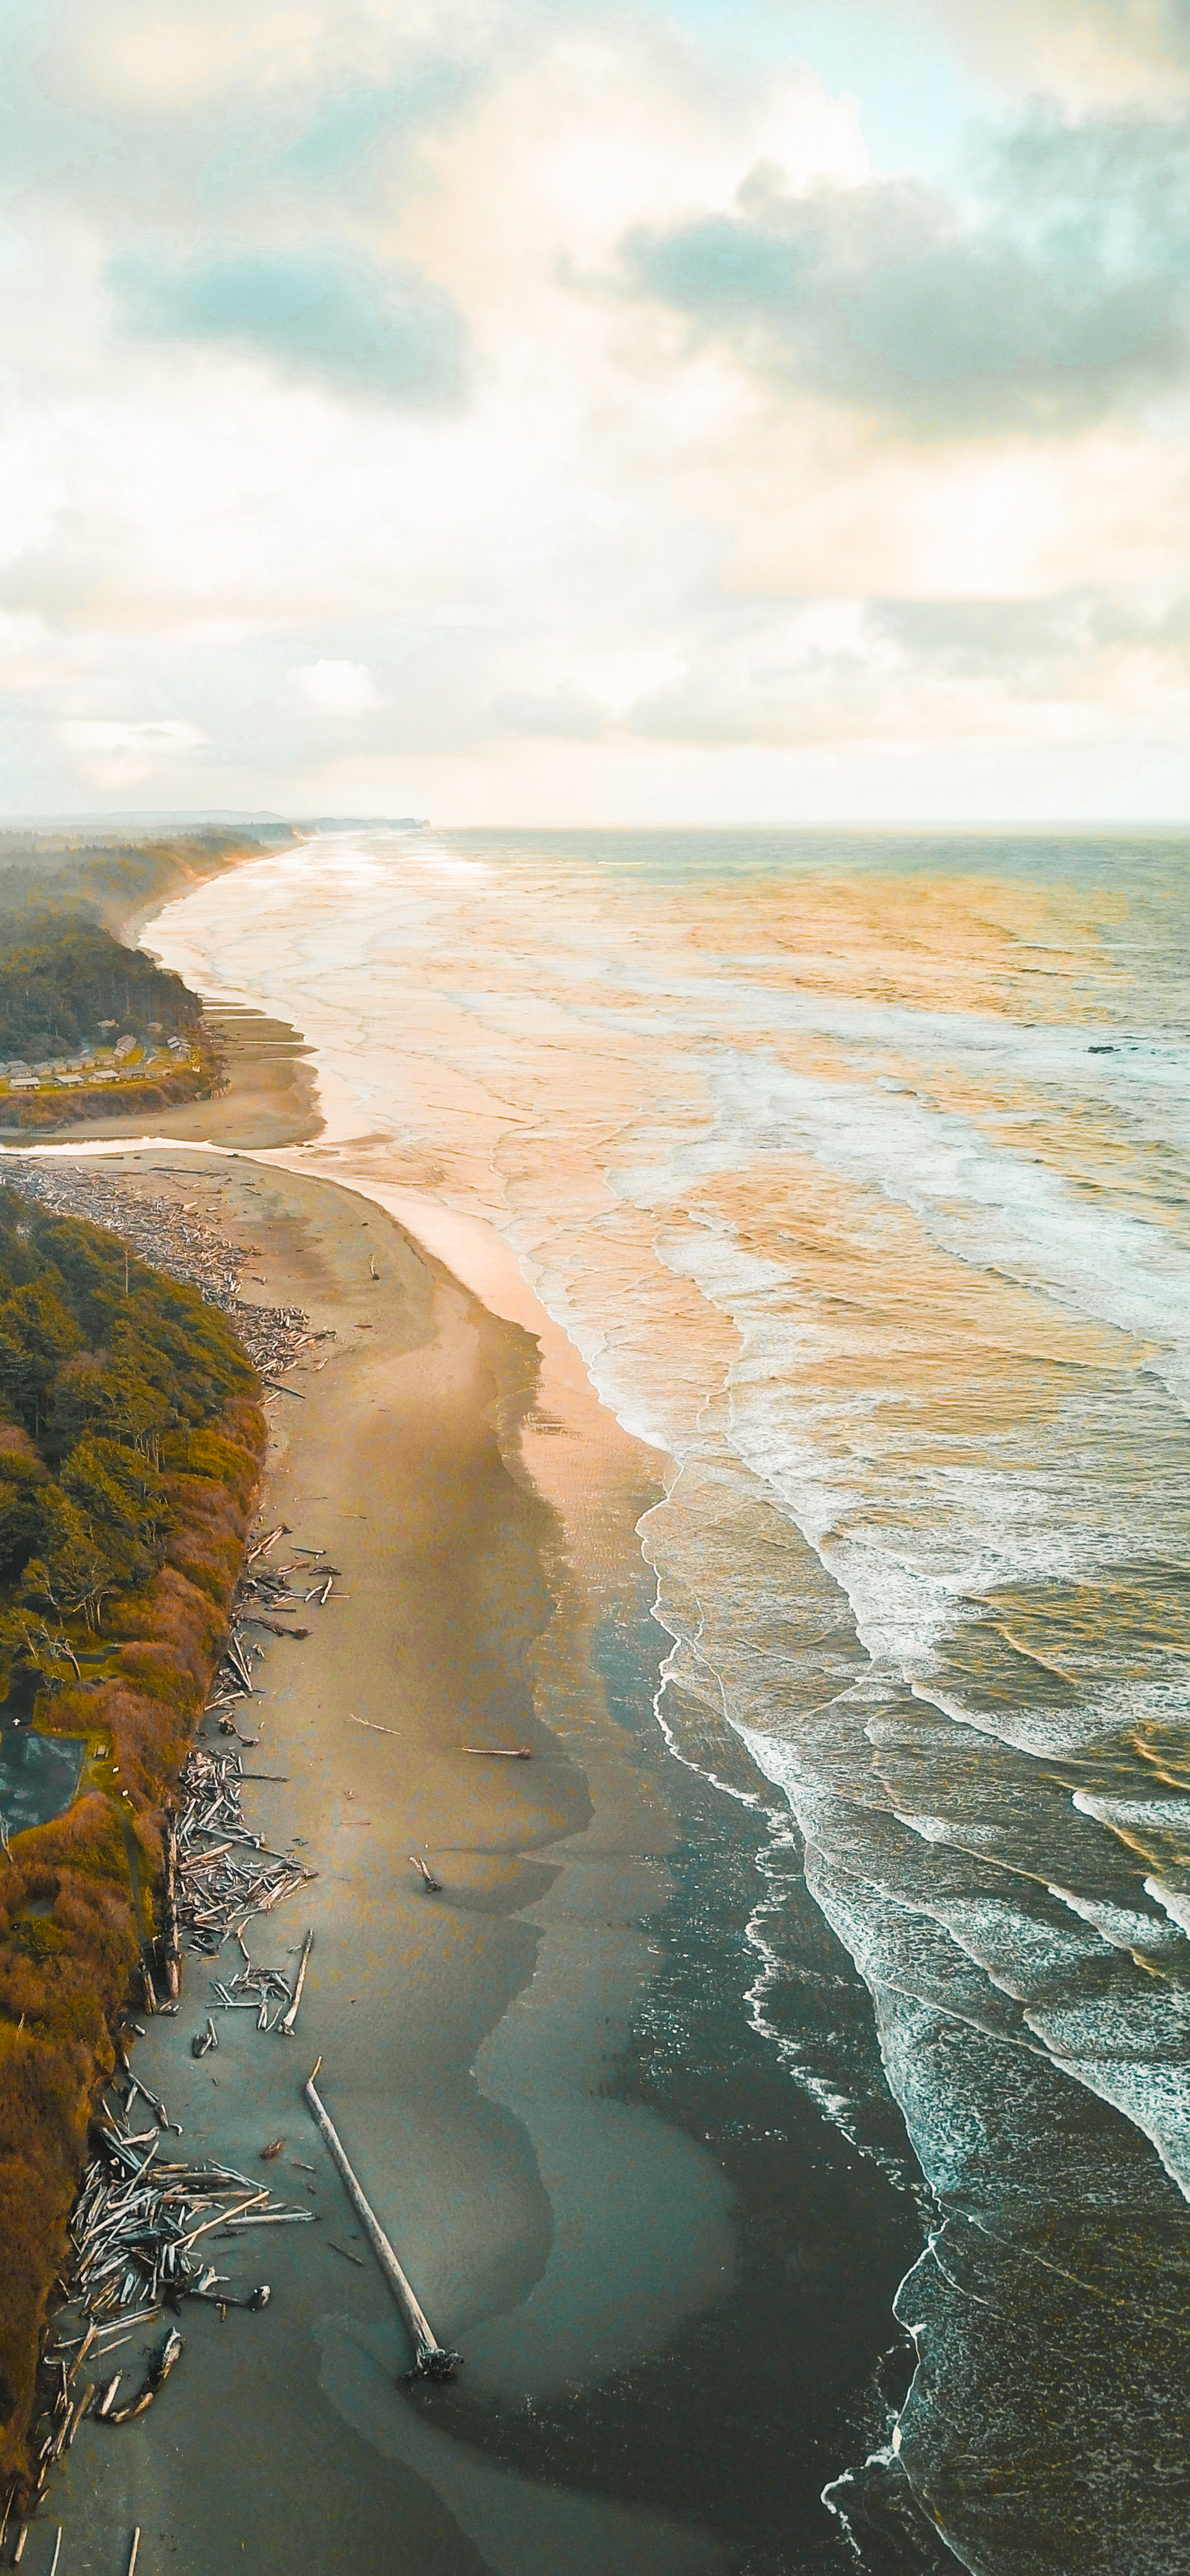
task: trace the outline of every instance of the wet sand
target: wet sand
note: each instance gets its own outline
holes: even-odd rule
[[[284,2156],[260,2174],[311,2200],[316,2226],[251,2232],[214,2251],[220,2268],[273,2286],[263,2314],[185,2309],[186,2360],[149,2416],[115,2434],[85,2424],[50,2502],[71,2570],[115,2569],[138,2522],[143,2576],[329,2564],[370,2576],[415,2563],[427,2576],[780,2572],[848,2563],[818,2490],[854,2452],[857,2417],[879,2430],[869,2381],[915,2234],[883,2182],[798,2097],[747,2016],[762,1821],[668,1759],[651,1714],[661,1651],[635,1523],[659,1494],[665,1462],[624,1434],[498,1247],[435,1209],[399,1203],[421,1244],[383,1208],[366,1138],[334,1154],[335,1183],[300,1168],[318,1122],[302,1057],[269,1034],[241,1089],[169,1121],[188,1128],[205,1111],[216,1154],[162,1145],[104,1162],[199,1208],[252,1251],[242,1293],[302,1307],[336,1334],[277,1397],[264,1513],[343,1570],[306,1643],[267,1639],[247,1768],[285,1775],[248,1791],[253,1824],[280,1848],[299,1841],[318,1879],[249,1938],[255,1959],[285,1965],[310,1922],[316,1941],[296,2041],[257,2034],[250,2014],[222,2015],[215,2059],[189,2056],[220,1963],[190,1957],[179,2019],[152,2023],[136,2063],[196,2148],[249,2170],[267,2139],[284,2136]],[[440,2338],[466,2355],[456,2388],[406,2391],[409,2348],[300,2099],[300,2082],[321,2052],[324,2097]],[[473,1761],[462,1744],[532,1743],[531,1763]],[[409,1853],[430,1858],[444,1892],[423,1892]]]

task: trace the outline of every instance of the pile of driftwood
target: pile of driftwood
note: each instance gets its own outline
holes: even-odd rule
[[[245,1571],[236,1592],[236,1613],[242,1623],[265,1628],[273,1633],[304,1638],[310,1632],[304,1627],[293,1627],[287,1619],[280,1626],[270,1613],[294,1611],[312,1604],[324,1607],[342,1570],[326,1562],[326,1549],[295,1545],[292,1560],[266,1565],[263,1561],[279,1540],[290,1535],[288,1525],[281,1523],[251,1544],[246,1554]]]
[[[191,1749],[180,1778],[184,1803],[169,1823],[166,1906],[168,1939],[172,1923],[191,1934],[190,1948],[215,1955],[231,1934],[241,1941],[244,1927],[253,1916],[271,1913],[278,1904],[317,1874],[291,1854],[274,1853],[247,1827],[242,1808],[243,1765],[241,1755],[198,1745]]]
[[[105,2365],[168,2309],[178,2312],[182,2298],[197,2298],[220,2308],[261,2309],[269,2303],[269,2285],[234,2281],[211,2258],[219,2244],[256,2225],[313,2224],[314,2212],[275,2201],[270,2188],[226,2165],[172,2160],[158,2153],[169,2128],[163,2105],[154,2104],[155,2126],[135,2133],[129,2125],[130,2105],[148,2094],[131,2078],[125,2111],[117,2116],[105,2100],[93,2156],[87,2166],[70,2223],[70,2253],[62,2278],[66,2299],[55,2320],[56,2339],[41,2356],[43,2409],[35,2438],[35,2496],[39,2501],[51,2473],[87,2416],[117,2428],[145,2414],[184,2349],[181,2334],[171,2325],[125,2391],[125,2363],[109,2376]]]
[[[324,1608],[341,1570],[326,1563],[324,1548],[295,1547],[292,1561],[266,1564],[264,1560],[279,1539],[290,1535],[284,1522],[253,1541],[246,1554],[245,1570],[237,1587],[231,1628],[205,1714],[215,1715],[224,1734],[238,1733],[236,1706],[255,1694],[252,1666],[264,1649],[248,1637],[247,1630],[253,1627],[300,1641],[309,1636],[308,1626],[295,1624],[289,1614],[312,1604]],[[254,1744],[257,1738],[240,1736],[243,1743]]]
[[[313,2224],[313,2212],[276,2202],[269,2188],[225,2165],[171,2160],[159,2154],[166,2128],[162,2106],[155,2126],[136,2133],[105,2104],[95,2152],[86,2169],[70,2225],[70,2258],[62,2280],[67,2302],[56,2318],[57,2340],[43,2355],[44,2425],[36,2452],[38,2493],[87,2415],[116,2427],[144,2414],[183,2350],[182,2336],[172,2326],[148,2361],[142,2380],[121,2397],[123,2367],[109,2377],[103,2365],[168,2307],[177,2312],[184,2296],[219,2306],[261,2309],[269,2302],[268,2284],[236,2283],[210,2259],[220,2238],[233,2238],[254,2225]],[[132,2087],[130,2105],[144,2090]]]

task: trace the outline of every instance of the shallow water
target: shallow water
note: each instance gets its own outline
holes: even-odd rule
[[[22,1670],[13,1675],[6,1698],[0,1704],[0,1817],[10,1835],[50,1821],[69,1808],[77,1795],[86,1746],[83,1738],[46,1736],[30,1725],[40,1684],[37,1674]]]
[[[72,1804],[77,1794],[85,1746],[84,1739],[46,1737],[25,1726],[6,1726],[0,1721],[0,1814],[10,1835],[50,1821]]]
[[[475,834],[330,836],[195,894],[152,925],[152,945],[210,993],[267,1002],[317,1044],[340,1135],[372,1139],[352,1171],[494,1223],[624,1424],[679,1464],[671,1490],[641,1526],[671,1647],[658,1713],[665,1740],[692,1772],[754,1801],[756,1769],[806,1840],[805,1885],[871,1993],[885,2076],[937,2205],[937,2227],[898,2298],[920,2365],[900,2421],[866,2466],[839,2457],[831,2496],[872,2565],[930,2566],[934,2531],[980,2576],[1078,2568],[1159,2576],[1183,2564],[1190,2481],[1181,2464],[1190,2258],[1190,1785],[1186,1397],[1190,1381],[1185,844],[1141,838]],[[871,2073],[868,2032],[849,2011],[782,2011],[804,1945],[799,1879],[780,1875],[753,1921],[755,2032],[823,2113],[895,2169],[896,2120]]]

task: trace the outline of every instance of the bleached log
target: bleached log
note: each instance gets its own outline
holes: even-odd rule
[[[319,2057],[303,2090],[310,2111],[341,2175],[414,2344],[414,2374],[437,2380],[449,2379],[461,2361],[461,2356],[440,2346],[387,2236],[366,2198],[335,2129],[316,2090],[315,2079],[323,2063]]]

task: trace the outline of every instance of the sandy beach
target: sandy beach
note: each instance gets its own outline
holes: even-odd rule
[[[499,1245],[428,1205],[399,1226],[368,1188],[367,1137],[339,1149],[337,1182],[299,1168],[321,1124],[310,1074],[294,1033],[245,1013],[230,1093],[175,1114],[222,1149],[108,1151],[102,1168],[130,1190],[187,1204],[248,1253],[241,1294],[306,1308],[324,1343],[276,1397],[262,1524],[287,1523],[286,1545],[325,1549],[342,1577],[304,1642],[267,1639],[246,1762],[252,1823],[277,1849],[296,1844],[318,1878],[254,1937],[261,1963],[287,1964],[310,1924],[316,1938],[296,2042],[258,2035],[250,2015],[223,2014],[216,2057],[190,2057],[219,1963],[191,1957],[178,2020],[152,2022],[137,2061],[195,2150],[250,2168],[269,2138],[286,2140],[268,2174],[309,2199],[318,2224],[242,2237],[221,2259],[273,2288],[263,2315],[186,2310],[187,2362],[152,2415],[116,2436],[84,2424],[55,2497],[75,2570],[115,2567],[126,2529],[143,2526],[142,2569],[286,2571],[301,2561],[379,2573],[413,2562],[433,2576],[787,2569],[835,2563],[839,2543],[817,2493],[853,2440],[855,2350],[877,2352],[904,2251],[882,2179],[826,2134],[746,2026],[758,1824],[667,1757],[651,1713],[662,1650],[635,1524],[661,1491],[665,1460],[625,1435]],[[318,2054],[325,2100],[440,2338],[466,2356],[453,2389],[405,2391],[406,2339],[299,2096]],[[871,2244],[840,2242],[839,2189],[871,2215]],[[476,1760],[461,1747],[523,1744],[531,1762]],[[423,1854],[444,1885],[428,1895],[409,1855]]]

